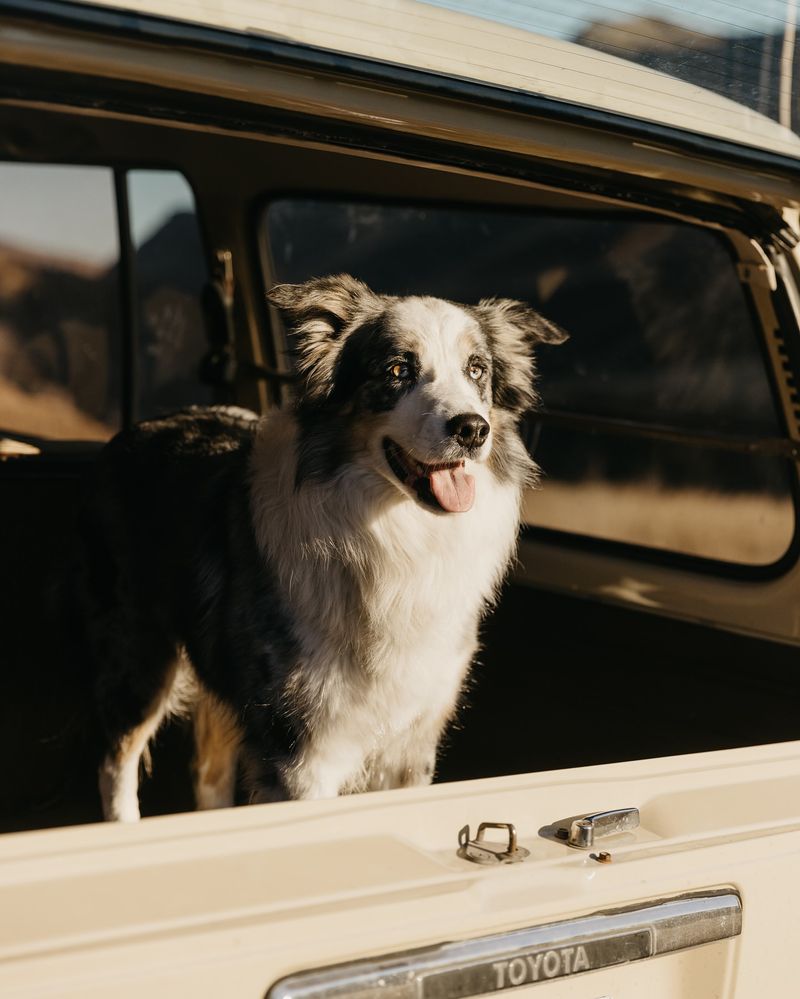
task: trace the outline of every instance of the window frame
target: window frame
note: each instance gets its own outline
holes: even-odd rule
[[[735,447],[754,453],[750,443],[774,445],[786,452],[787,488],[794,516],[793,531],[785,551],[776,561],[762,565],[751,565],[628,542],[525,524],[521,526],[520,541],[528,540],[615,558],[622,558],[726,579],[759,582],[779,578],[797,563],[800,553],[800,465],[792,466],[792,455],[797,460],[797,444],[789,437],[785,408],[767,346],[764,324],[751,291],[746,282],[741,281],[745,303],[751,317],[777,423],[781,433],[780,437],[751,439],[740,435],[708,434],[728,441]],[[411,208],[506,214],[513,211],[516,215],[629,219],[702,229],[717,239],[729,256],[734,267],[741,262],[727,228],[716,222],[685,218],[651,208],[603,207],[596,211],[578,208],[572,210],[424,198],[388,197],[379,199],[345,191],[330,192],[291,188],[266,191],[254,205],[251,217],[255,245],[259,248],[260,278],[265,296],[271,284],[279,280],[274,270],[267,217],[270,208],[275,202],[297,200],[380,208]],[[632,425],[623,435],[636,439],[652,439],[653,432],[673,434],[688,445],[705,446],[705,437],[679,427],[642,423],[639,433]],[[289,346],[284,325],[276,310],[269,309],[268,331],[276,357],[288,356]],[[789,319],[796,333],[798,325],[790,305],[781,301],[787,297],[778,273],[778,289],[772,294],[781,323]],[[618,422],[591,414],[569,414],[577,426],[579,420],[590,434],[602,423]],[[791,348],[789,360],[792,372],[800,372],[800,352]],[[772,448],[759,452],[767,455]],[[545,421],[548,411],[542,410]]]

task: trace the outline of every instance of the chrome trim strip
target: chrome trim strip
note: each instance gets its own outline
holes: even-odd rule
[[[732,889],[691,894],[523,929],[299,973],[280,980],[267,992],[267,999],[457,999],[488,994],[521,985],[529,985],[656,956],[740,935],[742,924],[741,896]]]

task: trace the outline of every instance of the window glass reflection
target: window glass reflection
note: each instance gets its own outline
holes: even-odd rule
[[[745,565],[769,565],[779,561],[792,543],[795,521],[790,489],[791,470],[786,462],[773,458],[666,442],[587,433],[561,427],[545,426],[536,436],[535,455],[545,472],[540,489],[526,493],[523,519],[528,525]]]
[[[193,194],[184,176],[176,171],[135,170],[127,174],[131,231],[135,248],[135,273],[138,311],[137,396],[135,405],[137,419],[149,418],[193,404],[207,404],[215,401],[212,387],[200,381],[199,367],[209,348],[202,305],[203,290],[209,278]]]
[[[117,268],[118,244],[112,172],[107,168],[0,163],[0,435],[45,440],[107,440],[120,424],[119,329]]]

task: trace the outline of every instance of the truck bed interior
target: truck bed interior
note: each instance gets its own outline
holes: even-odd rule
[[[441,749],[436,781],[451,781],[778,742],[800,737],[796,706],[800,689],[797,649],[789,644],[755,637],[516,581],[507,583],[497,606],[484,622],[482,649],[461,707]],[[552,174],[538,186],[403,162],[400,156],[324,148],[318,143],[199,127],[135,120],[132,116],[28,107],[23,101],[0,104],[0,159],[177,169],[187,177],[195,196],[210,262],[215,248],[228,247],[239,262],[236,349],[249,363],[286,370],[286,361],[265,334],[269,324],[260,269],[270,256],[258,223],[267,201],[281,196],[378,198],[556,210],[606,211],[608,201],[553,189]],[[0,779],[0,832],[96,821],[101,817],[96,782],[97,746],[86,667],[69,656],[69,623],[59,616],[59,587],[69,586],[68,555],[73,521],[93,448],[64,442],[39,456],[0,460],[0,615],[0,753],[5,762]],[[162,730],[154,744],[152,775],[143,775],[140,796],[144,816],[191,809],[191,737],[186,723],[177,721]],[[281,382],[250,378],[242,365],[235,384],[225,389],[241,404],[262,409],[279,401]]]
[[[436,781],[452,781],[674,755],[797,739],[797,704],[800,693],[797,651],[792,647],[517,584],[505,587],[499,604],[484,624],[482,649],[462,705],[441,749]],[[64,490],[48,489],[49,500],[60,499],[57,514],[40,503],[37,513],[29,497],[13,547],[4,543],[3,607],[14,611],[4,632],[4,710],[0,737],[5,760],[0,811],[0,829],[8,831],[94,821],[101,818],[96,782],[97,748],[85,678],[78,665],[64,660],[63,634],[30,613],[30,606],[42,607],[41,572],[51,553],[61,547],[61,536],[43,544],[42,521],[55,528],[63,527],[69,503]],[[186,722],[174,721],[162,729],[153,745],[151,774],[142,773],[140,792],[143,816],[191,809],[191,734]]]

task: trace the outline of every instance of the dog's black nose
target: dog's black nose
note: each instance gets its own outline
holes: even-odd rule
[[[489,423],[478,414],[474,413],[456,415],[447,422],[447,429],[450,435],[456,438],[459,444],[466,448],[472,448],[481,446],[488,436],[490,429]]]

